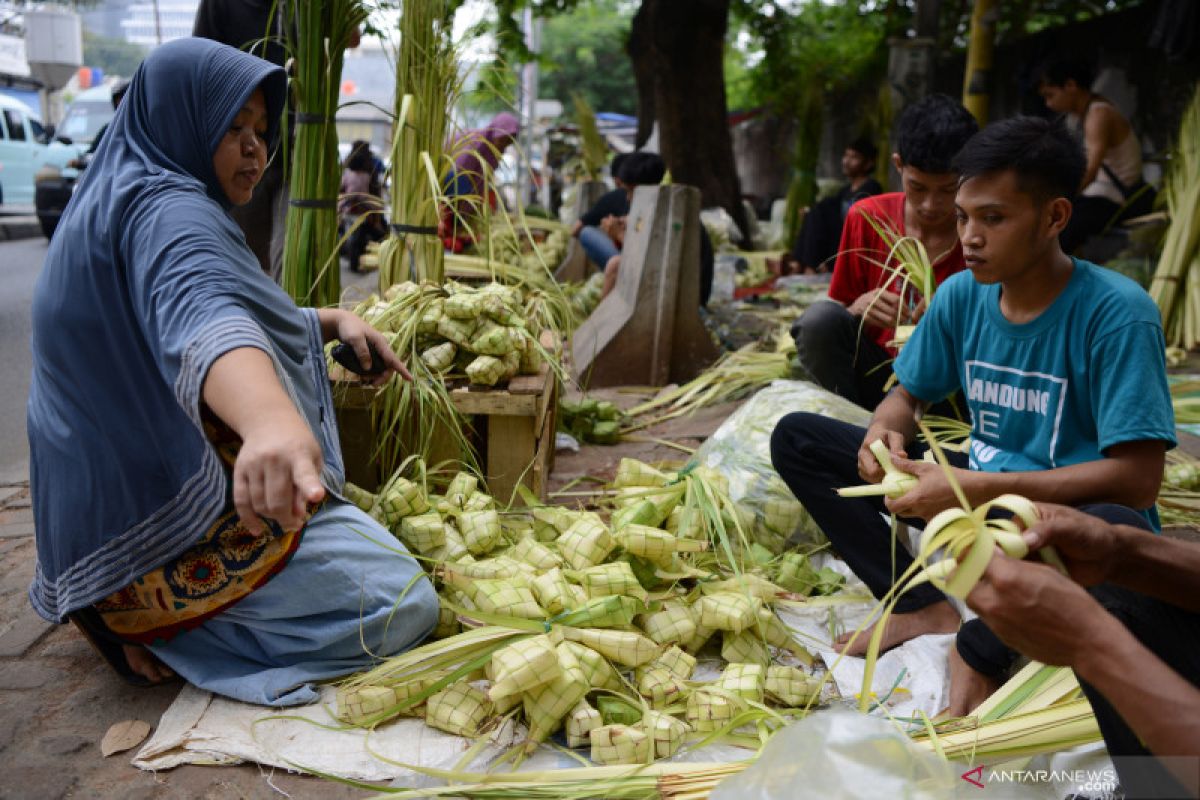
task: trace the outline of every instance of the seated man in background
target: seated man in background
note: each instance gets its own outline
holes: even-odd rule
[[[954,99],[937,93],[905,108],[896,123],[897,150],[891,158],[901,177],[903,191],[878,195],[853,204],[846,219],[827,302],[814,303],[793,325],[792,332],[801,364],[817,384],[869,410],[882,400],[890,372],[886,366],[896,352],[888,346],[897,324],[914,324],[923,313],[925,300],[910,290],[901,298],[901,280],[882,267],[892,246],[869,224],[867,216],[905,236],[912,236],[923,244],[931,259],[938,284],[963,268],[963,259],[955,228],[954,199],[959,179],[950,162],[979,127],[972,116]]]
[[[623,218],[628,214],[630,193],[620,177],[621,167],[631,154],[623,153],[615,156],[610,164],[610,173],[616,188],[602,195],[572,226],[571,235],[578,238],[590,261],[602,269],[611,257],[619,253],[619,248],[600,226],[607,217]]]
[[[882,193],[883,188],[872,175],[876,165],[877,147],[867,138],[863,137],[853,141],[845,148],[841,162],[842,173],[849,181],[835,195],[816,202],[808,211],[790,254],[784,257],[790,272],[811,274],[830,272],[850,207],[859,200]]]
[[[966,602],[999,638],[1025,655],[1043,663],[1073,668],[1089,701],[1127,797],[1195,797],[1200,791],[1200,638],[1200,600],[1194,588],[1200,583],[1200,546],[1123,525],[1113,525],[1070,508],[1039,504],[1040,520],[1023,535],[1031,553],[1050,545],[1066,565],[1070,579],[1044,564],[1017,561],[997,553]],[[1144,758],[1152,754],[1164,760]]]
[[[1048,109],[1067,115],[1070,123],[1082,129],[1087,159],[1087,163],[1071,219],[1061,237],[1063,252],[1072,253],[1092,235],[1101,232],[1123,212],[1127,203],[1136,208],[1130,215],[1150,212],[1154,198],[1153,191],[1143,182],[1141,146],[1128,120],[1110,101],[1092,92],[1093,73],[1089,66],[1079,61],[1060,60],[1051,62],[1043,67],[1039,83],[1039,91]]]
[[[617,176],[625,189],[628,203],[632,202],[634,191],[638,186],[655,186],[661,183],[666,174],[666,164],[658,154],[634,151],[621,165]],[[607,216],[600,221],[599,234],[609,239],[614,248],[613,254],[603,262],[604,280],[601,298],[606,297],[615,288],[620,268],[626,228],[626,217]],[[710,296],[715,264],[714,248],[705,228],[700,224],[700,261],[699,265],[700,307],[706,306]]]
[[[916,439],[917,422],[928,406],[961,389],[969,404],[972,423],[969,453],[950,453],[953,473],[968,502],[976,506],[1006,493],[1077,507],[1106,521],[1150,529],[1159,527],[1155,505],[1167,448],[1175,445],[1174,417],[1166,377],[1164,338],[1158,309],[1143,289],[1128,278],[1063,254],[1058,241],[1084,168],[1083,150],[1061,122],[1020,116],[991,125],[970,140],[953,163],[963,178],[956,197],[958,231],[969,272],[951,276],[934,296],[928,312],[894,362],[898,384],[879,405],[866,429],[813,414],[791,413],[779,422],[771,438],[772,463],[838,552],[876,597],[883,597],[914,560],[904,548],[893,543],[883,510],[916,527],[959,502],[940,466],[919,460],[926,447]],[[950,655],[950,714],[964,716],[998,688],[1016,656],[978,619],[961,625],[958,613],[937,588],[923,583],[901,596],[881,638],[884,650],[924,634],[959,632]],[[878,439],[891,451],[896,467],[916,477],[918,484],[897,498],[842,498],[835,490],[865,480],[878,484],[884,473],[868,446]],[[868,634],[854,641],[853,654],[865,652]]]

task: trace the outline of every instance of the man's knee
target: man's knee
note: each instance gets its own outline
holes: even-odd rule
[[[820,435],[823,428],[833,420],[815,413],[803,412],[792,412],[781,418],[772,432],[770,444],[771,461],[776,468],[806,457],[811,446],[822,439]]]
[[[854,319],[847,309],[838,303],[830,301],[821,301],[813,304],[796,320],[792,327],[792,335],[797,344],[823,342],[844,332],[848,324],[853,324]]]

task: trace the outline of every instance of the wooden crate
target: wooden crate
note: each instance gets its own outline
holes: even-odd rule
[[[519,482],[544,500],[549,476],[553,465],[559,382],[555,374],[544,363],[539,374],[513,377],[505,388],[489,389],[464,386],[451,389],[450,396],[454,407],[469,420],[468,439],[474,447],[490,493],[503,505],[514,495]],[[348,480],[373,491],[382,479],[374,456],[379,441],[372,422],[371,407],[379,391],[365,386],[335,386],[337,419]],[[454,457],[449,431],[434,436],[435,442],[445,442],[445,447],[435,445],[431,460],[435,462]]]

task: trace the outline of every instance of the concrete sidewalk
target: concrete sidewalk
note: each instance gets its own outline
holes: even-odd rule
[[[0,241],[11,241],[39,237],[43,235],[38,218],[34,215],[0,215]]]

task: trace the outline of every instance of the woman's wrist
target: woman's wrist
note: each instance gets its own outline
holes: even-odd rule
[[[338,338],[339,324],[344,315],[350,313],[343,309],[327,308],[317,310],[323,341],[327,343]]]

